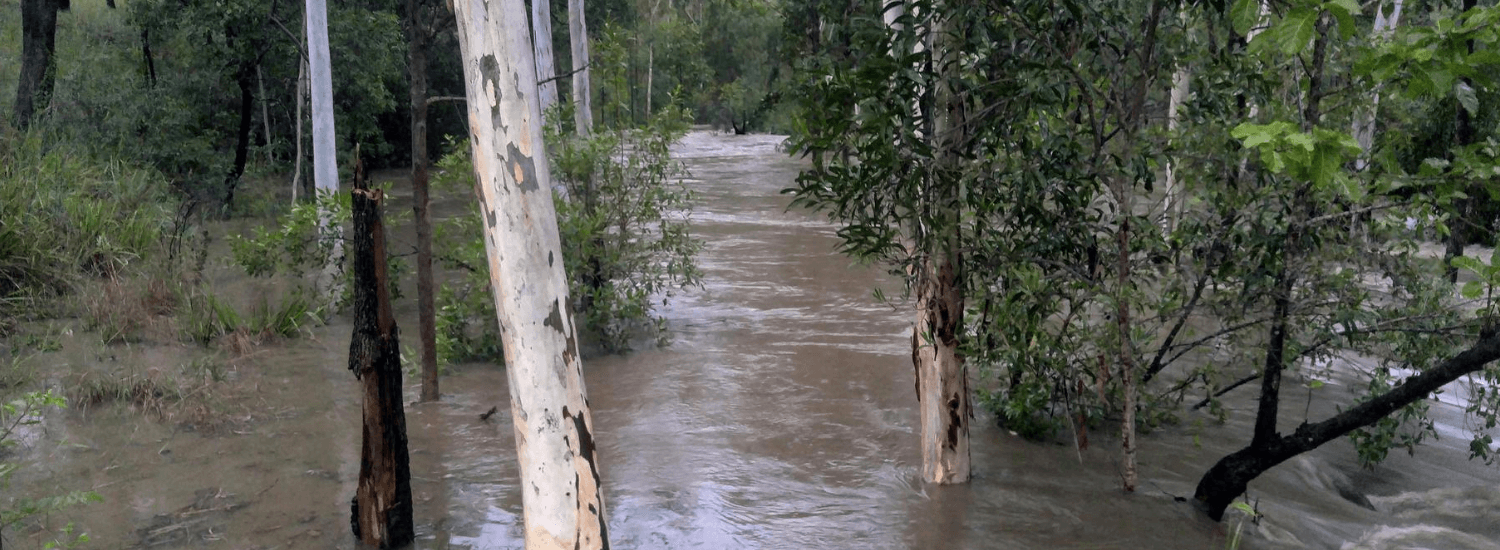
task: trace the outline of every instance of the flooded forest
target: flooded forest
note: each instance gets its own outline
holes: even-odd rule
[[[1500,123],[1500,7],[1491,0],[302,0],[0,0],[0,548],[909,549],[1500,549]]]

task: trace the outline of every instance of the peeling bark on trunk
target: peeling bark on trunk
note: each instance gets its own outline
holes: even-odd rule
[[[409,544],[414,538],[409,462],[404,416],[398,331],[389,301],[385,251],[385,233],[381,220],[382,192],[370,189],[358,159],[354,187],[352,191],[354,300],[354,328],[350,344],[349,367],[363,384],[363,429],[361,465],[356,494],[351,504],[351,528],[363,544],[380,548],[397,548]]]
[[[531,23],[533,31],[533,46],[540,97],[540,108],[544,114],[558,101],[554,55],[554,43],[552,35],[552,25],[550,0],[531,0]]]
[[[593,124],[591,105],[591,92],[588,67],[590,62],[589,46],[583,0],[568,0],[570,45],[572,54],[573,86],[572,90],[575,113],[575,124],[577,135],[586,136],[592,132]]]
[[[913,354],[920,410],[923,465],[923,478],[926,482],[942,484],[964,483],[970,479],[969,418],[972,413],[964,359],[958,354],[958,331],[963,309],[963,296],[957,280],[958,258],[949,256],[936,261],[937,265],[926,274],[926,279],[919,288],[917,303],[918,317],[913,338]]]
[[[923,476],[925,481],[940,484],[964,483],[970,479],[969,421],[972,414],[966,367],[958,349],[964,307],[958,182],[954,181],[960,167],[959,149],[964,140],[963,131],[965,117],[963,102],[946,79],[939,79],[935,86],[929,138],[939,152],[937,162],[929,171],[927,184],[932,201],[923,208],[938,219],[932,229],[918,288],[918,316],[913,340],[922,431]],[[935,73],[945,76],[957,59],[946,41],[942,22],[934,22],[930,33]]]
[[[453,2],[465,76],[469,127],[491,281],[505,351],[521,483],[527,549],[560,548],[596,549],[608,547],[606,513],[592,422],[577,344],[552,196],[552,183],[543,140],[542,125],[526,11],[521,0]]]
[[[432,228],[429,193],[427,137],[427,27],[423,20],[422,0],[407,0],[412,147],[412,177],[414,222],[416,227],[418,311],[419,315],[419,337],[421,341],[421,401],[435,401],[440,399],[436,349],[434,278],[432,266]]]
[[[56,70],[55,43],[57,16],[60,6],[56,0],[21,0],[22,24],[22,47],[21,64],[13,112],[15,127],[25,130],[39,113],[48,108],[54,87]]]

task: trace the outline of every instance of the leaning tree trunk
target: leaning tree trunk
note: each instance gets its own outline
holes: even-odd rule
[[[55,50],[55,38],[59,3],[55,0],[21,0],[22,48],[21,64],[13,112],[14,122],[17,128],[26,129],[39,112],[45,110],[49,105],[54,86],[56,69]]]
[[[531,0],[531,9],[535,62],[540,95],[540,106],[543,113],[547,112],[558,100],[552,31],[551,11],[550,0]]]
[[[1491,335],[1480,340],[1471,347],[1433,368],[1410,377],[1390,390],[1371,399],[1357,404],[1330,418],[1314,424],[1304,423],[1288,436],[1274,435],[1266,440],[1257,442],[1220,460],[1201,479],[1195,491],[1195,503],[1212,519],[1220,522],[1228,505],[1246,490],[1248,482],[1273,467],[1299,454],[1309,451],[1359,428],[1370,425],[1461,377],[1478,371],[1500,357],[1500,338]]]
[[[576,131],[579,136],[589,135],[594,127],[591,106],[591,93],[589,75],[590,56],[583,0],[568,0],[569,16],[569,31],[572,56],[574,114]]]
[[[407,0],[412,148],[412,174],[413,204],[417,241],[417,257],[419,332],[422,348],[421,362],[422,376],[421,401],[436,401],[440,398],[437,368],[434,281],[432,265],[432,226],[429,195],[427,136],[427,97],[428,91],[426,46],[429,33],[423,20],[422,0]]]
[[[363,433],[360,471],[356,494],[351,504],[351,526],[355,535],[366,545],[381,548],[397,548],[410,543],[414,537],[409,461],[403,405],[402,376],[398,331],[392,312],[388,291],[385,233],[381,220],[382,191],[370,189],[360,163],[356,160],[355,186],[352,191],[354,302],[354,327],[350,345],[349,367],[363,384]]]
[[[338,174],[336,154],[336,139],[326,7],[326,0],[305,0],[305,17],[308,46],[311,100],[313,148],[313,179],[317,193],[332,195],[338,192]],[[324,269],[320,274],[316,285],[324,304],[332,305],[343,290],[338,275],[344,249],[338,243],[337,234],[339,230],[332,222],[330,212],[320,212],[320,234],[326,243],[330,243]]]
[[[941,484],[964,483],[970,479],[969,421],[972,414],[966,368],[958,347],[964,308],[964,297],[961,274],[962,258],[960,251],[959,186],[953,179],[959,168],[959,147],[963,140],[964,118],[963,101],[952,87],[949,77],[956,58],[939,22],[934,22],[930,36],[934,37],[933,54],[940,80],[934,85],[935,107],[932,111],[930,136],[939,155],[927,178],[932,200],[925,210],[939,219],[931,227],[929,253],[924,255],[917,296],[918,319],[914,329],[913,348],[922,429],[921,434],[924,481]]]
[[[543,138],[532,53],[523,0],[482,0],[474,2],[454,2],[466,85],[472,151],[485,230],[491,282],[505,350],[521,482],[527,548],[608,548],[605,510],[592,422],[584,383],[551,191],[552,185]]]

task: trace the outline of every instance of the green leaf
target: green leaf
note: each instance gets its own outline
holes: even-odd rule
[[[1315,29],[1315,24],[1318,14],[1312,9],[1304,7],[1296,9],[1288,13],[1274,28],[1277,46],[1284,54],[1293,55],[1300,53],[1308,46]]]
[[[1482,274],[1484,271],[1484,265],[1474,258],[1466,256],[1458,256],[1451,259],[1451,263],[1454,267],[1467,270],[1476,273]]]
[[[1304,133],[1293,133],[1286,136],[1286,141],[1291,144],[1298,146],[1311,153],[1315,148],[1315,143],[1311,135]]]
[[[1239,35],[1244,36],[1261,21],[1261,7],[1260,0],[1236,0],[1231,9],[1231,19],[1234,31]]]
[[[1356,26],[1354,17],[1362,12],[1356,0],[1331,0],[1324,4],[1324,8],[1337,20],[1341,38],[1347,39],[1353,35],[1356,30]]]
[[[1308,387],[1311,389],[1318,389],[1324,386],[1324,382],[1320,380],[1314,379],[1309,382]]]
[[[1467,82],[1459,81],[1454,88],[1454,92],[1457,99],[1461,106],[1473,117],[1479,117],[1478,106],[1478,100],[1474,89]]]
[[[1471,280],[1464,284],[1461,290],[1461,296],[1466,299],[1472,300],[1477,299],[1483,294],[1483,286],[1481,282],[1477,280]]]

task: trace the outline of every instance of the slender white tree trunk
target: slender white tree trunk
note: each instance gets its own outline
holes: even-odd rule
[[[540,107],[544,113],[558,101],[557,85],[555,80],[556,74],[554,59],[550,0],[532,0],[531,5],[532,23],[536,71],[540,95]]]
[[[313,141],[313,171],[315,187],[319,194],[335,194],[339,188],[330,59],[325,0],[306,0],[306,27],[308,42]],[[325,301],[330,303],[342,293],[342,282],[338,274],[343,258],[343,247],[336,242],[330,249],[329,256],[317,286]],[[320,218],[320,230],[326,240],[341,231],[331,223],[331,215],[325,212]]]
[[[1178,186],[1175,170],[1175,162],[1169,158],[1165,166],[1165,177],[1162,224],[1165,233],[1169,233],[1175,229],[1181,207],[1180,200],[1182,193]],[[1167,122],[1169,134],[1174,136],[1179,125],[1178,120],[1180,110],[1189,92],[1190,76],[1188,68],[1184,65],[1178,67],[1174,73],[1170,92]]]
[[[589,135],[593,128],[593,121],[591,105],[591,91],[588,66],[590,61],[588,39],[583,0],[568,0],[569,14],[569,29],[573,71],[573,98],[576,130],[579,136]]]
[[[478,0],[454,3],[466,85],[471,142],[491,280],[506,358],[523,499],[526,549],[594,549],[608,547],[605,507],[592,422],[577,345],[551,191],[552,185],[544,143],[538,94],[522,93],[536,88],[533,54],[522,0]]]
[[[1358,114],[1353,123],[1352,132],[1363,152],[1355,161],[1355,170],[1364,170],[1368,165],[1369,158],[1368,154],[1372,146],[1378,108],[1381,98],[1378,88],[1372,95],[1369,108]],[[1389,14],[1385,13],[1382,5],[1378,4],[1372,33],[1376,41],[1388,39],[1399,23],[1403,7],[1403,0],[1395,0]]]

